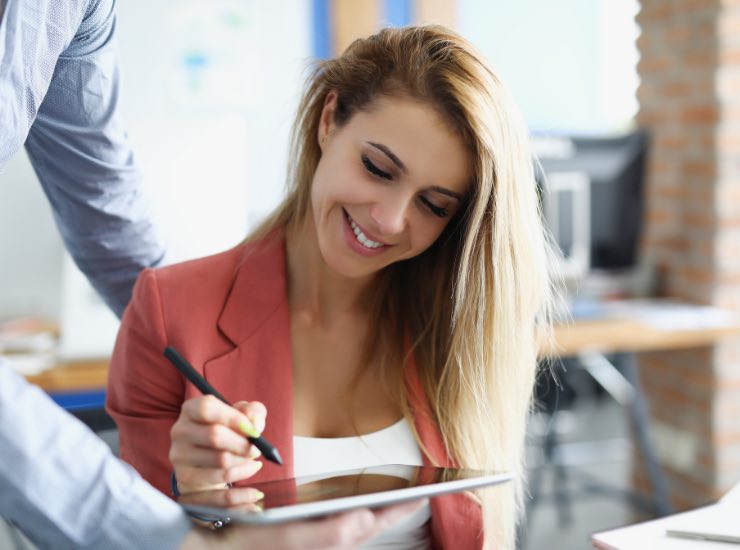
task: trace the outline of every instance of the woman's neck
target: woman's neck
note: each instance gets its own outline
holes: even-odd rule
[[[342,276],[331,269],[323,259],[318,243],[313,219],[310,215],[303,221],[291,221],[286,229],[286,255],[288,282],[288,293],[290,306],[292,313],[298,313],[308,321],[327,326],[343,321],[349,315],[353,317],[365,311],[366,295],[372,279],[355,279]]]

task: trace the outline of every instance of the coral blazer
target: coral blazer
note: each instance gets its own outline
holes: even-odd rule
[[[143,477],[165,494],[170,494],[169,478],[172,467],[169,461],[170,429],[177,419],[184,401],[200,394],[163,356],[164,347],[171,344],[186,357],[200,373],[230,401],[259,400],[267,406],[268,414],[265,436],[279,449],[284,460],[282,467],[266,461],[263,468],[252,478],[255,482],[293,477],[293,399],[290,321],[287,295],[284,234],[278,230],[263,240],[241,245],[220,254],[163,268],[143,271],[137,280],[132,300],[124,314],[110,366],[108,385],[107,409],[119,427],[121,457],[139,471]],[[431,538],[436,549],[475,549],[483,546],[481,508],[468,497],[459,494],[432,498]],[[453,465],[434,422],[414,364],[407,366],[407,389],[416,428],[430,456],[424,456],[424,464]]]

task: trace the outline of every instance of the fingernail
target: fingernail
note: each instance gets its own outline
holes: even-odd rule
[[[253,437],[255,438],[260,437],[261,432],[256,429],[248,420],[241,420],[238,425],[239,428],[242,433],[249,437]]]
[[[257,500],[261,500],[264,499],[264,495],[265,496],[263,492],[259,490],[254,490],[255,497]]]
[[[247,476],[251,476],[255,474],[263,467],[263,463],[260,461],[255,461],[251,463],[250,463],[247,468]]]
[[[266,424],[266,416],[264,415],[257,415],[252,418],[253,423],[257,430],[261,433],[264,431]]]

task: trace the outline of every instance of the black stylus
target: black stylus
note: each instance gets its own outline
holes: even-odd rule
[[[212,395],[228,405],[232,405],[202,376],[172,347],[169,346],[164,349],[164,355],[199,391],[205,395]],[[283,461],[277,449],[263,437],[256,437],[246,436],[249,441],[261,451],[263,456],[269,460],[277,464],[282,465]]]

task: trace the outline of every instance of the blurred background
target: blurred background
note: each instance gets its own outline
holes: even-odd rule
[[[564,317],[587,323],[614,313],[603,305],[627,298],[670,297],[703,309],[641,310],[637,314],[675,332],[684,316],[691,330],[731,322],[719,314],[740,311],[740,8],[737,2],[699,2],[692,0],[307,0],[128,0],[117,5],[124,113],[156,217],[175,261],[205,255],[233,246],[279,201],[284,186],[288,133],[310,60],[337,55],[354,39],[388,25],[440,23],[458,31],[481,50],[511,89],[530,127],[537,157],[545,218],[563,254],[559,265],[568,289]],[[521,533],[521,548],[588,548],[590,533],[714,500],[740,479],[740,350],[735,339],[710,338],[688,350],[619,348],[619,354],[587,355],[588,345],[543,364],[548,374],[540,382],[528,440],[531,481],[527,518]],[[19,153],[0,178],[0,348],[30,380],[41,381],[50,366],[104,363],[110,352],[118,324],[68,258],[25,152]],[[99,411],[105,389],[82,383],[79,389],[50,385],[49,392],[100,430],[109,428]],[[620,389],[626,383],[638,388],[648,408],[640,416]],[[646,425],[650,430],[647,460],[641,433]]]

